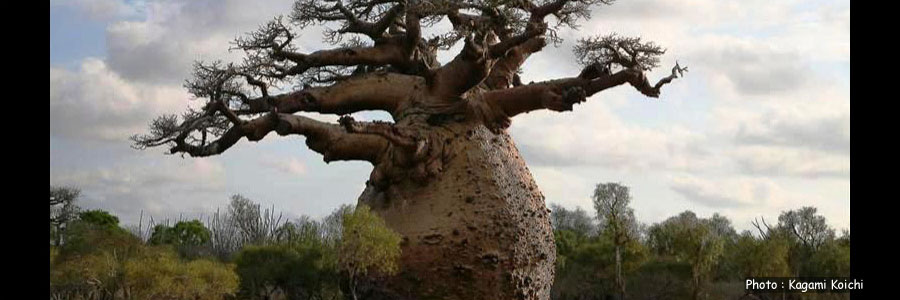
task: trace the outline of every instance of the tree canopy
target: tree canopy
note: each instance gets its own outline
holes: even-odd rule
[[[189,221],[182,221],[178,222],[172,227],[164,225],[155,225],[149,241],[151,244],[160,245],[164,244],[197,246],[206,244],[210,239],[210,231],[198,220],[193,220]]]
[[[686,69],[676,63],[670,75],[652,85],[643,73],[659,66],[665,48],[640,38],[609,34],[575,40],[575,55],[584,69],[571,77],[528,84],[522,84],[520,71],[527,58],[549,44],[558,45],[563,41],[558,32],[563,28],[577,28],[580,22],[590,17],[591,9],[611,4],[612,0],[520,0],[506,1],[484,0],[297,0],[288,16],[280,16],[235,40],[232,47],[245,53],[240,62],[196,62],[193,77],[186,82],[186,89],[204,104],[177,115],[165,115],[153,120],[148,133],[133,136],[134,146],[141,149],[167,145],[171,152],[197,156],[218,155],[244,138],[257,142],[273,131],[281,135],[304,135],[310,149],[322,154],[325,160],[364,160],[380,166],[370,177],[375,184],[383,181],[391,166],[403,166],[418,178],[440,173],[440,163],[436,162],[444,142],[421,128],[424,123],[433,125],[466,120],[482,124],[497,132],[508,127],[513,116],[536,110],[567,111],[597,92],[628,83],[646,96],[658,98],[662,86],[681,76]],[[301,31],[308,26],[322,26],[325,40],[335,48],[302,53],[296,41]],[[396,122],[357,122],[349,114],[366,110],[387,111]],[[342,116],[336,125],[295,114],[299,112],[312,112]],[[451,61],[441,64],[437,58],[439,51],[455,50],[458,43],[463,45]]]
[[[648,233],[650,247],[660,254],[670,256],[677,260],[688,263],[691,267],[693,298],[698,299],[703,298],[704,288],[711,275],[712,271],[722,257],[724,248],[724,240],[717,230],[716,222],[706,219],[699,218],[692,211],[685,211],[658,224],[651,226]]]
[[[90,224],[96,226],[110,228],[117,228],[119,224],[119,219],[115,216],[106,211],[102,210],[90,210],[79,213],[79,220],[85,223]]]

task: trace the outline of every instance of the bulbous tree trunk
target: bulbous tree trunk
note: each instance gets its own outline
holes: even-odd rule
[[[542,195],[509,135],[504,132],[494,133],[476,122],[454,123],[436,130],[446,143],[445,150],[453,157],[444,166],[443,172],[432,179],[424,182],[409,178],[393,183],[389,189],[381,191],[370,185],[359,199],[359,203],[368,205],[386,220],[388,225],[403,236],[401,266],[401,273],[387,282],[388,298],[429,299],[548,299],[553,278],[556,253],[548,212]]]

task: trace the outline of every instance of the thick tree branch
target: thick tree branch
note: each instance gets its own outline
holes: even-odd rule
[[[477,33],[466,37],[464,46],[460,53],[450,62],[434,71],[433,75],[430,79],[429,84],[430,93],[434,96],[444,99],[458,99],[458,97],[480,83],[487,75],[490,70],[490,65],[491,61],[487,55],[486,46],[484,42],[485,36]]]
[[[516,73],[532,53],[538,52],[546,46],[546,40],[543,35],[547,33],[548,27],[544,19],[548,15],[558,13],[569,1],[561,0],[547,3],[541,6],[536,6],[530,1],[523,1],[521,8],[530,12],[528,23],[525,31],[512,37],[505,37],[501,35],[501,41],[491,46],[490,51],[491,58],[499,58],[493,66],[488,76],[484,82],[484,87],[490,90],[506,88],[513,84]]]
[[[483,24],[486,24],[491,21],[491,18],[486,16],[468,14],[459,12],[459,11],[455,9],[450,11],[446,12],[448,19],[455,30],[471,30],[472,28],[476,28],[484,26]]]
[[[426,144],[424,140],[417,137],[412,132],[406,132],[390,123],[381,121],[369,122],[361,122],[355,121],[351,116],[343,116],[339,119],[339,123],[345,128],[347,132],[379,136],[389,141],[396,146],[403,148],[415,153],[414,157],[421,156],[424,152]]]
[[[241,138],[246,137],[252,141],[257,141],[262,139],[270,132],[274,130],[277,123],[277,117],[274,115],[267,115],[245,122],[239,125],[234,125],[227,130],[217,140],[207,143],[204,141],[199,145],[192,144],[186,141],[186,139],[194,129],[192,126],[186,126],[176,138],[171,141],[176,145],[170,149],[170,153],[174,154],[179,153],[184,153],[194,157],[203,157],[217,155],[222,153],[238,142]]]
[[[504,89],[515,85],[515,80],[516,74],[519,69],[530,56],[532,53],[536,53],[546,46],[546,41],[541,35],[530,39],[524,43],[510,50],[501,58],[495,62],[488,76],[484,81],[485,87],[489,90]]]
[[[346,26],[338,31],[338,33],[357,33],[365,35],[376,41],[379,40],[385,36],[385,32],[392,23],[396,21],[403,11],[405,7],[401,4],[395,5],[388,10],[380,19],[374,22],[370,22],[360,19],[349,9],[345,7],[339,0],[335,5],[335,8],[346,17]]]
[[[326,162],[338,160],[362,160],[375,163],[388,145],[388,141],[380,137],[368,135],[347,133],[340,125],[321,122],[302,116],[280,113],[269,113],[239,125],[232,126],[218,139],[209,143],[197,145],[191,144],[184,140],[190,131],[184,131],[174,140],[175,146],[170,149],[170,153],[184,153],[194,157],[201,157],[221,154],[245,137],[251,141],[259,141],[274,130],[281,135],[299,134],[306,136],[306,143],[312,150],[322,154]]]
[[[663,78],[656,85],[651,85],[641,70],[633,69],[627,69],[611,74],[586,70],[582,72],[582,77],[567,78],[526,85],[503,90],[496,90],[485,93],[484,101],[493,107],[499,108],[508,117],[540,109],[547,109],[557,111],[566,111],[571,110],[573,105],[584,101],[589,97],[601,91],[617,86],[628,83],[646,96],[655,98],[659,96],[661,87],[675,78],[685,69],[676,64],[672,71],[672,75]],[[587,68],[604,68],[600,65],[592,65]]]
[[[537,23],[530,23],[526,31],[518,35],[511,37],[491,46],[490,49],[490,58],[500,58],[507,54],[508,51],[513,48],[524,44],[539,36],[544,34],[546,31],[546,25],[542,21]]]
[[[386,39],[385,41],[378,43],[371,47],[349,47],[317,51],[307,54],[289,51],[276,51],[272,53],[274,59],[286,59],[297,64],[276,75],[276,77],[283,77],[293,75],[298,75],[303,73],[311,68],[329,66],[348,66],[363,65],[376,66],[391,65],[404,66],[408,61],[402,43],[396,39]]]
[[[440,142],[430,138],[415,129],[397,126],[391,123],[378,121],[372,122],[358,122],[349,116],[344,116],[338,121],[348,132],[377,137],[390,142],[392,149],[401,151],[393,151],[391,156],[393,159],[390,163],[378,166],[370,177],[371,182],[378,184],[382,181],[388,166],[399,165],[412,171],[412,176],[421,180],[440,173],[443,167],[443,158]]]
[[[353,133],[349,133],[340,125],[321,122],[306,117],[295,115],[280,115],[279,122],[275,130],[280,135],[298,134],[306,136],[306,143],[309,148],[323,155],[325,161],[329,162],[337,160],[359,160],[368,161],[374,164],[378,162],[384,152],[388,149],[389,141],[377,136]]]
[[[404,46],[407,51],[410,52],[415,49],[415,48],[421,40],[421,30],[420,14],[414,9],[408,9],[406,13],[405,20],[406,31],[405,36]]]
[[[311,87],[295,92],[264,98],[249,99],[249,109],[241,112],[245,114],[267,112],[273,108],[269,104],[274,105],[278,112],[291,113],[302,111],[342,115],[365,110],[381,110],[393,113],[403,102],[409,100],[425,89],[424,79],[420,77],[386,72],[375,72],[351,77],[327,87]]]
[[[541,6],[536,6],[530,1],[523,1],[526,5],[525,8],[531,12],[531,20],[535,21],[538,20],[543,20],[547,16],[558,12],[571,0],[558,0],[549,2]]]

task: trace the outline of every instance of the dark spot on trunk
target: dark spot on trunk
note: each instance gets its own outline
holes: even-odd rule
[[[432,245],[440,243],[443,239],[443,236],[440,234],[434,234],[423,237],[421,241],[426,244]]]
[[[487,253],[482,255],[482,262],[488,265],[495,266],[500,263],[499,262],[499,256],[495,253]]]

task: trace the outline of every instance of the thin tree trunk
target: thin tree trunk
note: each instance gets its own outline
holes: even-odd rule
[[[615,247],[616,280],[619,296],[617,297],[621,300],[625,300],[625,284],[622,272],[622,266],[621,247],[618,243]]]
[[[351,274],[349,280],[350,278],[350,283],[349,281],[351,294],[353,300],[358,300],[358,298],[356,288],[356,280],[355,276]]]
[[[61,246],[62,238],[63,233],[62,232],[62,228],[61,224],[57,224],[55,225],[56,229],[56,240],[55,242],[57,247]]]
[[[699,271],[695,269],[691,271],[693,272],[692,276],[693,285],[692,298],[694,300],[699,300],[701,295],[701,288],[700,284],[701,282],[700,277],[698,273]]]

